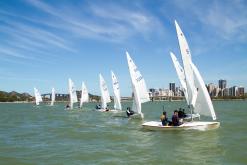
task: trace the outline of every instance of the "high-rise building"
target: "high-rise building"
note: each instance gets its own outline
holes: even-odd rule
[[[154,96],[155,90],[154,88],[150,88],[149,91],[149,96],[152,97]]]
[[[223,94],[223,96],[229,96],[229,88],[226,88],[222,90]]]
[[[229,88],[229,96],[238,96],[238,87],[236,86],[232,86],[234,87]]]
[[[214,93],[213,92],[215,88],[215,85],[212,83],[211,83],[207,85],[208,92],[210,96],[214,96]]]
[[[177,96],[181,97],[183,92],[184,91],[180,88],[182,87],[176,87],[175,97],[176,96]]]
[[[219,87],[216,87],[213,92],[213,96],[216,97],[220,96],[220,94],[219,94],[221,90]]]
[[[220,79],[219,82],[219,88],[221,89],[225,89],[227,84],[227,81],[225,80]]]
[[[242,86],[238,87],[238,95],[240,96],[244,96],[244,87],[240,87]]]
[[[176,90],[175,92],[175,83],[169,83],[169,90],[171,90],[175,95]]]
[[[154,88],[150,88],[149,91],[149,92],[154,93],[155,91],[155,89]]]

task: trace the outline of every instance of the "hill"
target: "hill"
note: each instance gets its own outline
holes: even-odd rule
[[[22,101],[30,101],[32,100],[32,96],[30,94],[26,93],[19,93],[15,91],[10,92],[0,91],[0,102],[7,102]]]

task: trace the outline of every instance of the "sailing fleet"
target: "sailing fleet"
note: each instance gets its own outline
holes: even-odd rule
[[[184,34],[181,29],[176,20],[175,21],[175,27],[176,31],[181,55],[182,59],[182,64],[180,64],[178,59],[174,53],[170,51],[170,56],[174,66],[180,83],[185,96],[186,102],[190,110],[190,114],[189,114],[184,118],[184,122],[178,126],[163,126],[161,121],[149,121],[142,124],[143,128],[150,130],[176,130],[199,129],[214,129],[219,127],[220,123],[216,121],[216,116],[212,102],[210,97],[207,91],[205,84],[201,75],[198,69],[192,60],[191,52],[187,41]],[[129,109],[126,114],[131,118],[144,119],[144,115],[142,112],[142,104],[151,101],[147,90],[146,83],[142,75],[128,52],[126,52],[126,55],[128,66],[131,82],[133,97],[133,102],[131,111],[131,115]],[[96,108],[98,112],[108,112],[119,113],[123,112],[121,102],[120,87],[119,82],[116,76],[113,71],[111,71],[112,85],[114,97],[114,108],[110,109],[107,104],[111,102],[111,99],[107,85],[105,80],[101,74],[99,74],[99,80],[101,96],[101,105]],[[69,77],[68,82],[68,89],[70,104],[66,106],[66,109],[74,109],[74,103],[78,102],[75,85],[73,81]],[[81,89],[81,96],[79,106],[79,108],[82,108],[84,103],[89,102],[89,95],[88,91],[84,82],[82,82]],[[42,102],[42,98],[38,90],[39,89],[34,88],[35,102],[37,106]],[[52,88],[51,97],[51,106],[53,106],[55,101],[55,90],[56,89]],[[213,121],[201,121],[200,118],[201,115],[211,117]]]

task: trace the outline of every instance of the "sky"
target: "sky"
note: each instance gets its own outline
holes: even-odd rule
[[[128,51],[144,78],[148,88],[168,88],[170,82],[179,83],[169,52],[174,52],[181,63],[181,57],[174,22],[175,18],[187,39],[191,52],[193,61],[200,71],[205,83],[213,83],[217,84],[219,79],[226,79],[228,87],[235,85],[247,87],[247,0],[210,0],[204,1],[196,0],[157,0],[153,1],[147,0],[103,0],[75,0],[71,1],[61,0],[9,0],[0,2],[0,90],[9,91],[28,92],[33,95],[33,87],[38,88],[41,93],[50,92],[53,86],[58,93],[68,93],[68,77],[73,80],[79,91],[82,81],[84,81],[90,93],[99,95],[99,72],[103,76],[112,95],[111,70],[115,73],[119,81],[122,96],[131,96],[131,84],[125,52]]]

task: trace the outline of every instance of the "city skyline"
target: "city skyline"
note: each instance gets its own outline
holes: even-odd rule
[[[240,85],[246,88],[247,78],[245,74],[247,70],[246,46],[247,40],[247,20],[246,13],[247,1],[228,1],[222,2],[218,1],[196,2],[192,0],[186,1],[137,1],[133,2],[121,1],[58,1],[16,0],[18,1],[0,1],[0,34],[1,38],[0,45],[0,80],[1,84],[0,90],[9,91],[27,92],[33,95],[33,87],[37,87],[42,93],[48,93],[53,86],[59,93],[67,93],[68,77],[76,83],[76,89],[80,91],[81,81],[85,82],[91,94],[100,95],[98,74],[102,73],[106,80],[109,89],[112,96],[112,88],[110,70],[114,71],[119,80],[122,97],[131,95],[131,84],[126,60],[125,51],[128,51],[145,79],[148,88],[156,88],[168,86],[169,82],[174,82],[179,85],[178,79],[168,52],[173,51],[181,63],[181,58],[174,23],[175,18],[181,27],[188,41],[192,54],[192,59],[201,73],[206,84],[219,79],[225,79],[230,82],[229,86]],[[186,12],[189,7],[190,12]]]
[[[211,82],[207,84],[205,84],[209,93],[209,94],[211,97],[226,96],[244,96],[245,94],[245,88],[242,86],[238,84],[236,84],[232,86],[228,86],[227,84],[227,80],[226,80],[221,79],[217,81],[219,82],[215,84]],[[181,84],[177,83],[179,84],[177,87],[176,83],[172,82],[170,82],[168,88],[161,88],[163,87],[157,88],[149,88],[149,92],[151,97],[156,96],[180,96],[178,97],[184,96],[182,86],[181,88]]]
[[[224,94],[223,91],[224,92],[225,89],[230,90],[231,88],[241,88],[242,92],[242,95],[240,96],[244,96],[246,92],[245,93],[245,89],[243,86],[235,84],[236,85],[231,86],[227,86],[227,80],[223,80],[221,79],[219,80],[218,81],[218,85],[211,82],[212,83],[205,84],[209,93],[209,95],[212,97],[225,96],[238,96],[235,94],[229,94],[229,92],[228,90],[228,94]],[[183,90],[180,83],[177,84],[179,84],[177,87],[176,83],[172,82],[170,82],[168,86],[168,88],[164,87],[154,88],[149,88],[148,90],[150,97],[163,95],[164,96],[180,96],[178,97],[184,96]],[[211,95],[211,93],[215,88],[222,90],[217,92],[219,93],[215,95]],[[221,81],[225,82],[225,85],[222,89],[220,81],[221,82],[223,82]],[[49,92],[47,93],[42,93],[42,95],[51,95],[51,93]],[[211,84],[214,88],[210,92],[210,86]],[[55,94],[67,95],[69,95],[65,93],[57,93]],[[75,90],[78,92],[78,97],[81,90]],[[133,93],[129,96],[120,96],[123,97],[131,97],[131,96]],[[112,93],[111,97],[114,97]],[[235,90],[237,89],[233,89]],[[99,94],[98,96],[100,96]],[[159,93],[156,93],[157,92]]]

